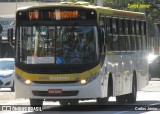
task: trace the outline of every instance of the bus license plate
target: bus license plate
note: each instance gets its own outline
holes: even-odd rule
[[[48,89],[48,93],[51,94],[58,94],[62,93],[62,89]]]

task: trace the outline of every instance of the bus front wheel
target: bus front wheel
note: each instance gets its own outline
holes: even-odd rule
[[[33,107],[41,107],[42,109],[43,103],[43,99],[30,99],[30,106]]]
[[[108,103],[108,97],[104,97],[106,98],[97,98],[97,104],[100,105],[107,105]]]
[[[122,104],[126,103],[126,95],[122,95],[120,96],[116,96],[116,99],[117,103]]]
[[[71,100],[63,100],[59,101],[59,103],[61,106],[70,105],[78,105],[79,101],[77,100],[73,100],[75,99]]]
[[[14,81],[13,84],[11,88],[11,92],[14,92],[15,90],[14,85]]]

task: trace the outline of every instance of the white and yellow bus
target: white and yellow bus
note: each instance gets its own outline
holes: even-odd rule
[[[108,102],[108,98],[112,96],[116,97],[117,102],[122,103],[132,103],[136,102],[137,91],[141,89],[147,85],[149,80],[148,73],[148,65],[147,61],[148,51],[148,42],[146,31],[146,19],[144,13],[133,12],[113,9],[105,7],[96,6],[92,6],[85,3],[85,5],[79,4],[57,4],[42,6],[33,6],[26,8],[19,9],[16,13],[16,24],[15,47],[15,88],[16,98],[25,98],[30,99],[31,106],[37,105],[42,107],[44,99],[45,100],[59,101],[60,105],[72,105],[78,104],[80,100],[96,99],[98,104],[105,104]],[[9,31],[9,38],[13,37],[12,32],[12,28]]]

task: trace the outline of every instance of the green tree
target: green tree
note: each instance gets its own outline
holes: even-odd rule
[[[157,18],[160,19],[160,10],[154,3],[158,0],[103,0],[104,7],[109,7],[117,9],[127,10],[131,11],[142,12],[146,13],[147,20],[149,28],[148,29],[148,35],[151,37],[153,37],[155,33],[154,32],[154,24],[157,20]],[[143,9],[139,8],[128,8],[129,3],[130,4],[150,4],[150,7],[148,8]]]
[[[141,9],[135,8],[136,9],[132,8],[128,8],[128,5],[131,4],[143,4],[144,2],[144,0],[103,0],[103,2],[104,6],[113,8],[118,9],[128,10],[135,11],[141,11]]]

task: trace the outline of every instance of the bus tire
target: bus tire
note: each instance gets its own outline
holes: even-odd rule
[[[63,106],[69,105],[69,104],[68,100],[63,100],[59,101],[59,103],[62,107]]]
[[[109,97],[113,95],[113,85],[112,74],[110,72],[109,77],[108,86],[108,90],[107,97],[103,98],[97,98],[96,101],[97,99],[97,104],[100,105],[107,105],[108,103],[108,101]]]
[[[79,101],[77,100],[71,100],[69,101],[70,105],[78,105]]]
[[[108,97],[104,97],[106,98],[97,98],[96,101],[97,99],[97,104],[100,105],[107,105],[108,103]]]
[[[79,101],[77,100],[63,100],[59,101],[59,103],[61,106],[72,105],[78,105]]]
[[[126,95],[122,95],[120,96],[116,96],[116,101],[118,104],[122,104],[126,103]]]
[[[108,97],[113,96],[113,83],[112,74],[110,72],[109,76],[108,87],[108,95],[107,93]]]
[[[133,82],[132,82],[132,93],[128,94],[126,98],[127,98],[127,103],[135,103],[136,102],[136,98],[137,98],[137,81],[136,81],[136,76],[135,75],[133,76]],[[135,73],[134,73],[135,74]]]
[[[11,92],[14,92],[15,90],[14,85],[14,81],[13,84],[11,88]]]
[[[43,103],[43,99],[30,99],[30,106],[33,107],[41,107],[42,110]]]

